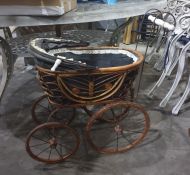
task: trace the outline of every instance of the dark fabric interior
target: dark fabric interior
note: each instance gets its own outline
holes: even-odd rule
[[[76,61],[80,61],[87,64],[88,65],[100,68],[114,67],[128,65],[128,64],[132,64],[134,62],[132,58],[129,57],[125,54],[113,54],[109,53],[101,54],[75,54],[71,52],[67,52],[65,53],[60,53],[56,55],[58,55],[66,57],[67,59],[72,58]]]

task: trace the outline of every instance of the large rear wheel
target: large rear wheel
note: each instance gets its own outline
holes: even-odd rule
[[[86,127],[86,134],[88,141],[93,148],[97,151],[103,153],[116,153],[125,152],[134,147],[141,142],[146,135],[149,129],[150,125],[149,117],[147,113],[142,106],[130,102],[120,101],[109,104],[105,106],[94,114],[89,120]],[[101,120],[100,119],[106,121],[101,123],[97,121]]]

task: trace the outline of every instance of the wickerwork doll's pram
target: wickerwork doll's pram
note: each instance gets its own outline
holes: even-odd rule
[[[80,141],[80,137],[72,121],[77,115],[76,109],[83,109],[87,114],[82,113],[83,116],[89,116],[86,123],[85,132],[85,137],[89,144],[97,151],[101,153],[118,153],[125,152],[132,148],[142,141],[149,129],[149,118],[147,113],[141,105],[131,102],[133,99],[133,84],[139,68],[143,60],[142,54],[136,51],[121,49],[114,47],[102,47],[98,48],[86,47],[86,43],[70,41],[65,41],[61,39],[56,39],[38,38],[31,41],[30,46],[31,51],[35,56],[37,67],[39,80],[44,93],[34,104],[32,110],[32,117],[38,126],[29,133],[26,143],[26,149],[31,157],[39,161],[49,163],[56,163],[64,161],[76,152],[79,147]]]

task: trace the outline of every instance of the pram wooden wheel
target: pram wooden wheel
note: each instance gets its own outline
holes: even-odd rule
[[[65,108],[57,109],[52,105],[50,104],[46,95],[42,95],[44,96],[39,97],[34,103],[32,107],[31,114],[32,112],[32,117],[33,121],[37,123],[37,124],[41,124],[47,122],[48,120],[48,119],[58,122],[63,122],[67,121],[67,123],[70,123],[74,117],[75,115],[75,111],[77,111],[73,108]]]
[[[57,108],[53,110],[50,114],[48,118],[48,122],[53,120],[54,121],[60,122],[66,124],[70,124],[75,117],[76,112],[75,108],[66,107],[64,108]]]
[[[38,126],[31,131],[28,136],[26,142],[26,149],[28,153],[33,159],[46,163],[58,163],[63,161],[67,159],[76,152],[78,148],[80,143],[80,139],[78,135],[75,130],[68,126],[57,122],[48,122],[50,123],[45,123]]]
[[[86,127],[86,134],[89,144],[97,151],[101,153],[118,153],[125,152],[132,148],[142,141],[149,129],[150,122],[149,117],[146,111],[140,105],[130,102],[121,101],[117,102],[114,102],[105,106],[94,114],[89,120]],[[102,119],[107,122],[99,123],[97,120]]]
[[[32,117],[33,121],[37,123],[38,124],[40,124],[46,122],[48,120],[48,116],[49,116],[52,110],[52,107],[49,103],[46,95],[42,95],[44,96],[39,97],[34,103],[32,107],[31,114],[32,112]]]

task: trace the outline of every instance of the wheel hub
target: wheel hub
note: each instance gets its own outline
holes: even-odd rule
[[[56,138],[51,138],[48,142],[51,148],[56,148],[57,144],[57,142]]]
[[[119,124],[115,126],[114,129],[117,134],[122,134],[123,132],[123,130]]]

